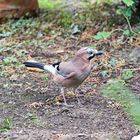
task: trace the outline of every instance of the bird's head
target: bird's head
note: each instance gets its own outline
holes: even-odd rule
[[[76,56],[80,57],[87,60],[90,60],[95,57],[103,54],[103,52],[102,51],[98,51],[95,49],[90,48],[86,47],[82,48],[81,49],[77,51]]]

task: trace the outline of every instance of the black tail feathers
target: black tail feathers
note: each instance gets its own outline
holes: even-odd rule
[[[36,62],[24,62],[23,64],[27,67],[37,68],[44,69],[44,65]]]

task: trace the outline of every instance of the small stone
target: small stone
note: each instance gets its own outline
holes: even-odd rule
[[[140,59],[140,48],[134,48],[130,54],[130,59],[133,61],[138,61],[136,60]]]

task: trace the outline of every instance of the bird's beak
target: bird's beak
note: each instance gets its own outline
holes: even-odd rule
[[[97,56],[104,54],[103,53],[103,51],[99,51],[94,54]]]

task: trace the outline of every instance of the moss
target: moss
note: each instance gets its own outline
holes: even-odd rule
[[[125,111],[127,111],[129,113],[133,120],[136,125],[140,125],[140,101],[138,99],[127,86],[123,80],[116,80],[112,79],[114,80],[110,80],[107,84],[103,86],[101,91],[104,96],[109,97],[120,104],[121,104]]]

